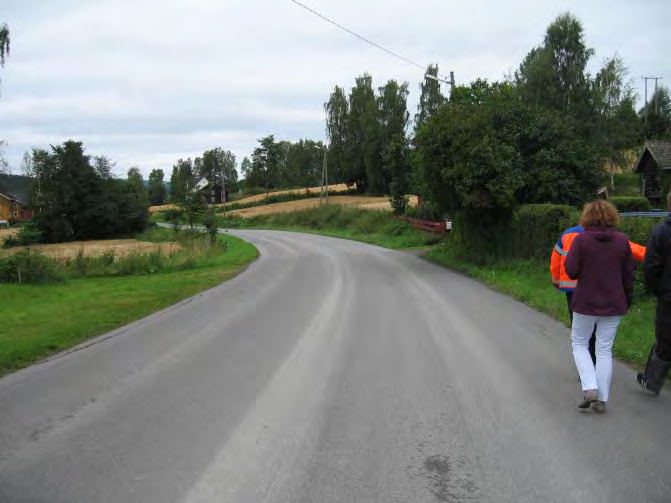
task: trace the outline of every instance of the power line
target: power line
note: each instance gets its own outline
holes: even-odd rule
[[[399,59],[409,64],[426,71],[426,67],[408,59],[366,38],[343,26],[296,0],[289,0],[315,15],[352,35],[369,44],[385,52],[390,55]]]

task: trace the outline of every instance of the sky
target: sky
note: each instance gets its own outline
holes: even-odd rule
[[[644,92],[642,76],[663,77],[659,84],[671,86],[671,59],[665,53],[671,45],[671,2],[667,0],[468,0],[300,0],[300,3],[400,57],[396,57],[328,22],[290,0],[0,0],[0,22],[9,25],[12,51],[0,73],[0,138],[11,172],[21,175],[23,154],[35,148],[47,149],[68,140],[82,141],[88,155],[109,157],[115,164],[114,173],[124,179],[129,168],[137,166],[146,178],[153,169],[163,169],[167,180],[177,159],[200,156],[205,150],[220,147],[235,154],[238,164],[253,152],[260,138],[273,134],[277,140],[326,140],[324,105],[336,85],[349,92],[356,77],[369,72],[377,89],[392,79],[409,84],[408,112],[415,116],[425,66],[436,63],[442,76],[453,70],[456,84],[467,84],[476,79],[500,80],[516,69],[529,50],[541,44],[547,26],[562,12],[570,12],[582,21],[587,46],[596,50],[588,68],[594,75],[605,59],[618,54],[624,61],[642,107]],[[655,81],[648,81],[648,94],[652,93]]]

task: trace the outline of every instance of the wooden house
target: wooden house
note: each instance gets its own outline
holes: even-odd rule
[[[647,141],[644,146],[638,158],[634,167],[634,171],[640,174],[641,180],[642,194],[655,206],[661,205],[666,195],[661,193],[663,189],[661,179],[662,172],[668,170],[671,176],[671,142],[665,141]]]
[[[0,192],[0,220],[9,221],[25,221],[32,218],[32,213],[25,203],[16,196],[7,192]]]

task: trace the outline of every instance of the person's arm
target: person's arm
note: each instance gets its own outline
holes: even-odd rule
[[[572,243],[564,264],[567,275],[574,280],[579,279],[581,266],[581,260],[580,245],[582,241],[583,235],[577,235]]]
[[[654,228],[648,240],[647,247],[643,267],[644,279],[648,289],[656,296],[661,285],[664,262],[664,258],[661,254],[663,250],[663,228],[661,225]]]

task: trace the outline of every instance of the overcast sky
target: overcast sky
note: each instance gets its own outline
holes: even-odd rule
[[[11,54],[1,70],[0,138],[12,171],[20,174],[23,153],[35,147],[44,148],[72,139],[83,142],[88,154],[107,156],[117,163],[115,173],[124,177],[129,167],[138,166],[146,177],[153,168],[162,168],[169,179],[176,159],[199,156],[205,150],[219,146],[236,154],[238,164],[255,149],[259,138],[272,134],[279,140],[315,139],[325,141],[323,105],[337,84],[349,91],[358,75],[368,71],[376,88],[393,79],[410,83],[409,110],[414,116],[423,70],[390,55],[333,26],[289,0],[0,0],[0,23],[8,23],[11,34]],[[664,77],[660,84],[671,84],[670,32],[671,0],[561,0],[554,1],[510,0],[300,0],[304,4],[353,31],[419,65],[438,64],[442,75],[453,71],[458,85],[480,77],[498,81],[517,67],[527,52],[541,43],[547,26],[561,13],[569,10],[583,22],[587,45],[597,51],[589,66],[593,74],[605,58],[620,54],[643,101],[643,75]]]

